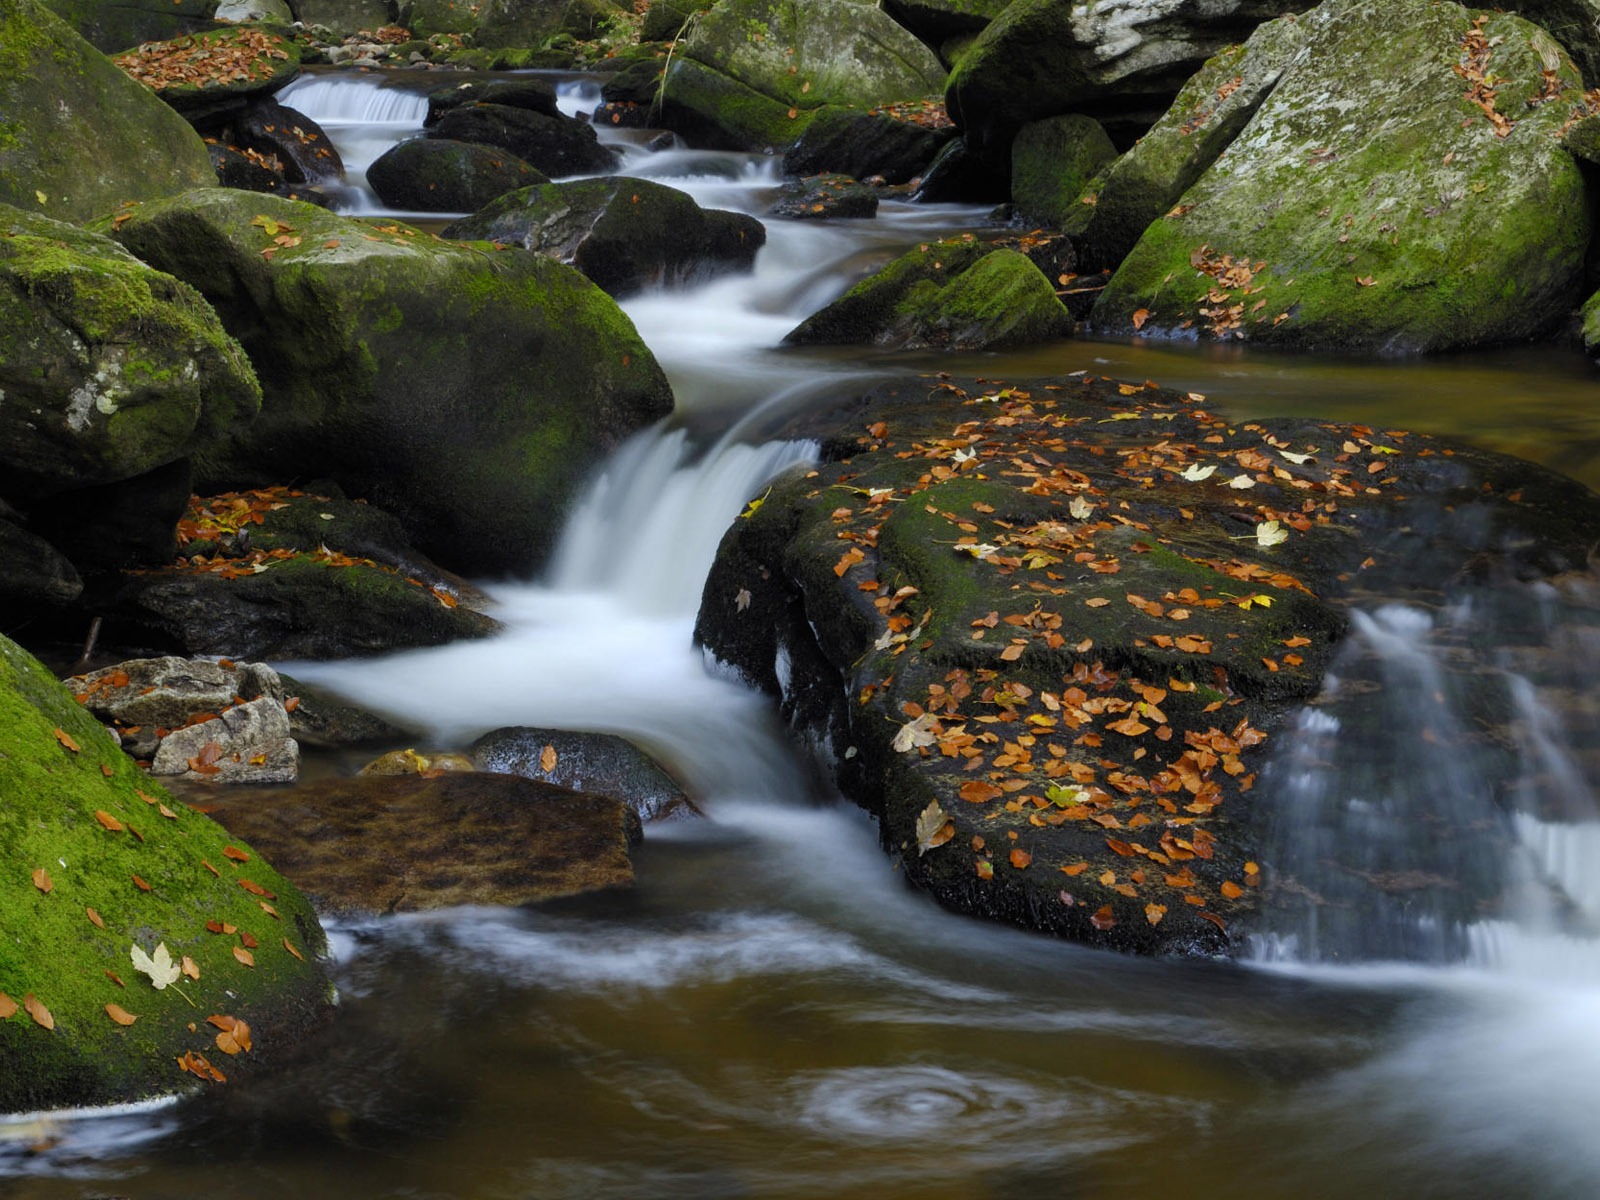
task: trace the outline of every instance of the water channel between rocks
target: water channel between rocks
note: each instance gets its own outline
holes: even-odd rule
[[[1600,484],[1600,418],[1590,366],[1577,354],[1542,347],[1424,361],[1355,361],[1074,341],[1017,354],[956,359],[774,350],[787,330],[896,248],[985,222],[979,210],[887,204],[874,222],[768,223],[769,241],[752,274],[624,304],[674,381],[680,413],[623,449],[577,510],[546,579],[492,587],[509,630],[497,639],[346,664],[288,664],[293,672],[427,729],[438,748],[518,723],[623,732],[664,759],[711,817],[649,831],[634,893],[537,910],[454,911],[336,928],[340,1022],[320,1061],[220,1098],[121,1114],[0,1122],[0,1198],[137,1197],[763,1198],[1276,1197],[1582,1197],[1600,1196],[1600,1141],[1591,1134],[1600,1076],[1600,947],[1557,931],[1538,898],[1556,887],[1592,930],[1600,925],[1600,807],[1594,798],[1600,722],[1589,693],[1600,646],[1591,628],[1542,627],[1536,648],[1466,601],[1432,613],[1392,606],[1361,615],[1325,698],[1285,729],[1263,784],[1279,790],[1281,854],[1314,870],[1322,838],[1386,838],[1414,796],[1480,806],[1470,766],[1428,753],[1429,730],[1460,716],[1442,671],[1469,652],[1514,696],[1513,748],[1530,796],[1513,829],[1521,849],[1507,873],[1533,886],[1524,920],[1440,928],[1379,913],[1351,928],[1287,924],[1244,964],[1125,959],[949,915],[903,887],[865,815],[834,798],[779,730],[769,702],[711,670],[689,641],[694,608],[720,533],[770,476],[810,454],[807,444],[767,440],[784,418],[857,379],[937,368],[1009,379],[1082,370],[1199,391],[1228,416],[1307,414],[1464,436]],[[285,99],[327,126],[355,170],[421,124],[416,92],[339,74],[310,77]],[[685,188],[703,204],[763,214],[778,180],[773,161],[732,154],[629,149],[623,170]],[[1405,845],[1371,870],[1424,870],[1427,847]]]

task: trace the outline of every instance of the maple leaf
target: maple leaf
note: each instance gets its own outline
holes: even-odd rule
[[[891,744],[894,751],[904,753],[916,748],[932,745],[937,740],[932,731],[932,727],[936,720],[932,713],[925,713],[915,719],[902,725]]]
[[[131,946],[130,958],[136,970],[148,976],[154,988],[159,991],[171,986],[193,1006],[193,1001],[175,984],[182,974],[182,968],[173,962],[169,951],[163,942],[158,945],[153,956],[146,953],[136,944]]]
[[[1287,531],[1282,529],[1277,520],[1273,519],[1265,522],[1258,523],[1254,535],[1259,544],[1263,547],[1269,547],[1286,541],[1288,537]]]
[[[1074,497],[1068,508],[1070,515],[1079,520],[1085,520],[1092,514],[1094,506],[1087,502],[1081,495]]]
[[[959,552],[971,554],[974,558],[981,559],[998,551],[1000,547],[990,544],[982,543],[956,545],[955,549]]]
[[[1192,464],[1181,473],[1180,477],[1191,482],[1202,482],[1216,472],[1217,468],[1216,464],[1208,465],[1203,467],[1198,464]]]
[[[1246,474],[1239,474],[1227,481],[1227,485],[1231,488],[1242,490],[1254,487],[1256,481]]]

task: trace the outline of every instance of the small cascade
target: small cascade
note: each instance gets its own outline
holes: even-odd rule
[[[275,95],[278,102],[297,110],[326,128],[347,129],[358,126],[395,126],[413,130],[421,129],[428,110],[427,91],[398,85],[376,77],[345,72],[303,74]],[[438,77],[431,77],[431,87],[439,86]]]

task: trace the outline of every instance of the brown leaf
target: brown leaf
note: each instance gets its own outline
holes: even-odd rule
[[[282,941],[284,948],[294,957],[298,960],[304,961],[303,954],[285,937]]]
[[[77,753],[81,750],[79,744],[69,735],[59,727],[56,727],[53,732],[56,739],[64,748],[73,753]]]
[[[130,1026],[137,1021],[138,1017],[114,1003],[109,1003],[104,1006],[104,1011],[112,1021],[121,1026]]]
[[[1220,885],[1220,889],[1222,895],[1230,899],[1236,899],[1243,894],[1243,888],[1231,881],[1225,881]]]
[[[32,873],[32,881],[35,887],[42,893],[49,894],[53,889],[53,883],[46,868],[41,867],[35,869]]]
[[[47,1030],[53,1030],[55,1026],[54,1018],[46,1006],[32,993],[28,993],[24,998],[23,1005],[35,1023]]]
[[[5,993],[0,991],[0,1020],[8,1019],[20,1010],[20,1006]]]
[[[233,955],[239,963],[248,967],[254,967],[255,961],[253,956],[250,951],[241,946],[235,946],[232,950]]]
[[[259,947],[259,942],[252,934],[247,931],[240,931],[240,938],[243,945],[248,949],[254,950]]]
[[[241,888],[254,895],[271,900],[278,898],[275,893],[245,878],[239,878],[237,882]]]
[[[94,815],[96,819],[107,831],[116,832],[125,831],[126,826],[114,816],[103,810],[97,810]]]
[[[1020,848],[1013,848],[1009,855],[1009,860],[1012,867],[1019,870],[1025,869],[1031,865],[1032,855],[1028,852]]]
[[[108,969],[104,971],[105,975],[120,988],[125,988],[126,986],[123,980],[113,972]]]
[[[552,745],[546,744],[543,748],[540,755],[540,767],[547,774],[554,770],[558,761],[557,753]]]
[[[1106,904],[1091,915],[1090,922],[1096,930],[1105,931],[1117,924],[1110,904]]]
[[[183,975],[197,982],[201,977],[200,968],[190,956],[184,955],[180,961],[180,967]]]
[[[134,873],[131,877],[133,884],[142,891],[147,892],[151,892],[151,885],[139,876]]]
[[[1141,308],[1132,313],[1131,321],[1136,331],[1142,329],[1143,324],[1148,320],[1151,314],[1149,310]]]
[[[250,855],[238,848],[232,845],[228,845],[224,849],[223,853],[225,857],[236,862],[243,863],[250,861]]]
[[[961,786],[959,794],[963,800],[972,803],[984,803],[998,798],[1003,794],[1002,790],[994,785],[982,780],[971,780]]]
[[[92,907],[86,907],[85,912],[87,917],[97,928],[104,929],[106,928],[104,920],[98,912]]]
[[[1153,903],[1148,903],[1144,910],[1147,921],[1153,926],[1158,925],[1166,914],[1167,910],[1166,906]]]

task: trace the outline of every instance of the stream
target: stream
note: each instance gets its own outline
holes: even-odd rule
[[[982,209],[885,203],[875,221],[767,222],[769,239],[752,272],[623,304],[674,383],[679,412],[622,448],[576,507],[555,560],[541,579],[488,584],[507,629],[499,638],[352,662],[278,665],[429,733],[419,748],[452,749],[499,725],[530,724],[624,733],[664,761],[709,816],[646,830],[634,891],[533,909],[452,910],[333,927],[341,1013],[319,1061],[185,1104],[0,1120],[0,1198],[566,1200],[1123,1198],[1127,1196],[1573,1199],[1600,1196],[1600,1038],[1600,708],[1592,696],[1600,633],[1552,599],[1508,634],[1496,613],[1465,598],[1434,611],[1391,605],[1360,614],[1323,696],[1277,733],[1263,783],[1282,804],[1274,858],[1315,879],[1327,844],[1372,841],[1422,803],[1510,825],[1518,851],[1504,871],[1528,896],[1516,921],[1456,921],[1406,909],[1282,924],[1238,963],[1133,960],[949,914],[904,886],[867,819],[785,735],[771,703],[708,663],[689,637],[703,581],[723,530],[769,478],[815,452],[807,443],[772,439],[787,418],[855,383],[921,369],[1014,379],[1084,370],[1198,392],[1230,418],[1304,414],[1447,434],[1534,459],[1600,487],[1600,415],[1592,366],[1577,352],[1541,345],[1417,361],[1355,360],[1210,347],[1072,341],[995,357],[776,350],[784,333],[871,268],[923,239],[987,226]],[[375,75],[308,74],[281,97],[326,127],[350,166],[349,211],[387,214],[363,188],[365,164],[422,123],[425,75],[384,87]],[[1517,812],[1508,818],[1469,764],[1426,748],[1461,712],[1455,691],[1464,654],[1512,698]],[[680,186],[703,204],[765,215],[780,179],[773,158],[625,144],[624,172]],[[1383,869],[1426,870],[1425,837],[1395,850]],[[594,103],[590,89],[565,84],[569,112]]]

